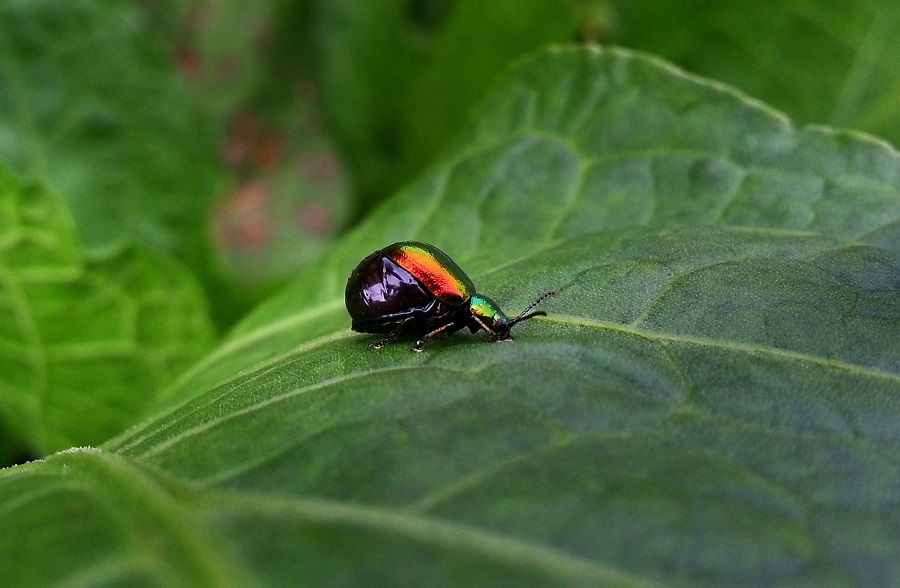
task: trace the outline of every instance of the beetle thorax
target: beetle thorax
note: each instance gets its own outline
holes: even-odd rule
[[[473,316],[482,322],[492,330],[494,335],[504,335],[508,333],[510,326],[510,320],[493,300],[485,296],[474,294],[470,300],[470,310]]]

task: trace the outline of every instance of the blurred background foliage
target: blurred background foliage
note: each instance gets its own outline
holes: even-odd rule
[[[516,58],[551,43],[611,43],[656,54],[694,73],[729,83],[787,113],[798,124],[822,124],[859,129],[900,143],[900,6],[893,0],[786,0],[781,3],[625,0],[365,0],[136,0],[132,2],[16,2],[0,1],[0,104],[18,104],[19,111],[0,115],[0,157],[16,171],[48,181],[69,202],[87,247],[102,249],[118,239],[132,238],[181,257],[203,280],[218,328],[228,328],[262,297],[319,256],[329,242],[423,170],[452,142],[497,74]],[[88,138],[83,132],[59,148],[41,147],[70,129],[63,124],[76,105],[111,104],[106,110],[92,106]],[[4,83],[48,87],[47,93],[3,90]],[[121,194],[126,186],[136,187],[126,207],[110,194]],[[99,167],[112,170],[102,183],[95,176]]]

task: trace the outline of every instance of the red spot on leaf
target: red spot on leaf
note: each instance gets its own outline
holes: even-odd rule
[[[223,158],[230,166],[235,167],[239,166],[245,163],[249,157],[256,137],[257,131],[256,119],[253,114],[246,112],[239,115],[234,123],[231,131],[223,147]]]
[[[320,184],[329,184],[335,182],[340,178],[342,173],[341,161],[334,153],[322,153],[318,154],[308,154],[301,157],[297,160],[297,168],[300,174],[307,177]]]
[[[331,223],[331,213],[329,209],[320,204],[309,204],[300,208],[297,215],[298,225],[303,229],[315,234],[321,235],[327,232]]]
[[[282,142],[281,137],[273,134],[257,138],[254,147],[254,160],[259,167],[265,169],[274,169],[281,162],[282,152]]]
[[[248,183],[240,187],[229,197],[220,202],[215,212],[214,229],[215,238],[220,247],[257,250],[269,241],[274,231],[274,222],[269,211],[269,205],[271,198],[271,191],[265,183],[256,181]]]
[[[178,67],[182,74],[188,82],[195,83],[200,79],[201,73],[201,65],[199,57],[194,51],[187,49],[182,49],[178,51],[177,57]]]

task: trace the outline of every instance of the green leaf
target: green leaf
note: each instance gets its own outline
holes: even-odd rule
[[[78,444],[101,442],[132,424],[159,391],[172,377],[198,358],[211,344],[211,330],[203,298],[192,278],[174,261],[136,246],[100,256],[84,257],[65,205],[41,187],[21,183],[0,168],[0,365],[0,416],[15,438],[39,454]]]
[[[733,92],[699,81],[654,60],[617,52],[563,51],[529,61],[487,101],[449,159],[368,218],[364,226],[337,246],[333,254],[244,321],[218,350],[203,360],[171,393],[178,401],[232,378],[237,369],[250,369],[259,362],[321,338],[346,336],[342,297],[349,269],[378,246],[415,237],[441,246],[474,277],[579,235],[645,226],[707,225],[753,227],[822,235],[896,250],[900,241],[900,179],[896,151],[871,138],[818,127],[796,130],[782,116]],[[522,306],[553,283],[522,294],[516,302]]]
[[[153,41],[137,7],[107,0],[73,0],[62,3],[45,0],[20,2],[0,1],[0,159],[20,174],[47,183],[66,200],[73,213],[82,243],[94,250],[131,240],[195,256],[203,244],[198,242],[209,198],[214,190],[215,137],[191,100],[171,61]]]
[[[616,43],[651,52],[672,60],[692,71],[732,84],[782,109],[801,123],[816,123],[858,128],[882,136],[895,143],[900,142],[900,54],[897,40],[900,35],[900,7],[892,0],[857,2],[789,0],[775,4],[711,2],[707,0],[691,0],[674,3],[661,3],[651,0],[617,1],[611,36]]]
[[[328,258],[260,308],[172,388],[157,415],[96,451],[71,452],[3,472],[0,482],[0,575],[24,583],[121,583],[375,585],[595,586],[600,585],[893,585],[900,579],[900,435],[900,154],[871,138],[819,129],[796,130],[773,111],[722,86],[692,78],[656,60],[620,51],[563,50],[544,53],[519,65],[490,97],[454,152],[340,243]],[[350,333],[342,299],[346,276],[362,255],[401,237],[427,240],[450,252],[480,289],[514,313],[550,287],[559,293],[543,305],[549,314],[516,326],[514,343],[493,344],[481,336],[442,337],[418,355],[403,341],[376,352],[365,347],[375,337]],[[70,541],[85,529],[92,535],[89,546]],[[52,565],[36,561],[32,553],[54,553]],[[39,528],[25,548],[17,538]]]

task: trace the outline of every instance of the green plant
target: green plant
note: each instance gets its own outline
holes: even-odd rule
[[[0,574],[11,585],[71,584],[300,585],[891,585],[900,577],[900,469],[896,426],[900,406],[900,154],[873,137],[820,127],[796,128],[777,112],[725,86],[694,77],[653,57],[616,49],[556,48],[523,59],[497,84],[458,139],[430,168],[332,245],[326,255],[258,307],[186,371],[174,365],[169,382],[140,405],[147,416],[122,418],[133,428],[94,447],[71,449],[0,472]],[[495,344],[479,336],[442,338],[417,355],[401,344],[368,351],[372,337],[350,333],[342,296],[347,274],[363,256],[391,241],[413,238],[432,242],[452,255],[483,291],[514,313],[548,288],[559,293],[543,305],[549,315],[519,325],[513,343]],[[11,313],[0,315],[0,356],[5,366],[46,349],[39,328],[16,340],[8,316],[28,316],[45,303],[43,295],[13,296],[26,285],[45,283],[51,263],[99,285],[121,282],[102,265],[83,267],[66,209],[52,192],[4,172],[0,186],[0,301]],[[170,260],[151,263],[176,275],[151,277],[184,293],[184,303],[149,338],[181,358],[201,356],[210,327],[200,320],[196,347],[183,317],[203,316],[201,299],[190,275]],[[0,415],[19,439],[35,428],[15,413],[19,404],[40,404],[48,386],[20,386],[9,376],[29,372],[2,369]],[[56,442],[28,441],[42,451],[69,443],[59,421],[39,421]],[[141,253],[133,271],[140,273],[154,254]],[[95,414],[63,418],[89,426]],[[53,395],[73,405],[75,389]]]

